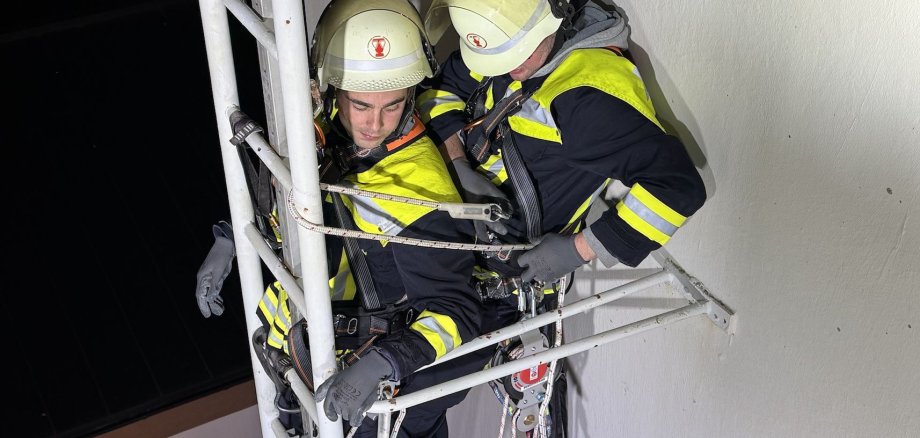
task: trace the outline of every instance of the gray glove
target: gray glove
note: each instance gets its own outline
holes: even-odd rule
[[[575,244],[575,236],[562,236],[553,232],[544,236],[541,242],[535,247],[518,257],[518,264],[526,269],[521,276],[522,280],[529,282],[534,279],[545,282],[552,281],[566,275],[586,263],[577,250]]]
[[[205,318],[210,317],[212,313],[216,316],[220,316],[224,310],[223,300],[219,295],[223,282],[232,270],[232,263],[235,256],[235,251],[232,228],[228,222],[222,221],[212,227],[215,241],[208,254],[197,273],[197,282],[196,297],[199,309]]]
[[[331,421],[335,421],[338,414],[353,427],[360,426],[367,411],[378,398],[379,383],[388,379],[395,373],[391,364],[382,354],[375,350],[371,350],[356,363],[334,375],[320,385],[315,394],[317,402],[325,399],[324,408],[325,414]]]
[[[504,193],[484,175],[471,168],[470,163],[463,159],[454,159],[452,163],[458,178],[464,201],[474,203],[497,203],[507,214],[511,214],[510,202]],[[474,225],[478,239],[485,242],[491,242],[488,233],[489,229],[496,234],[503,235],[507,233],[507,227],[500,222],[474,221]]]

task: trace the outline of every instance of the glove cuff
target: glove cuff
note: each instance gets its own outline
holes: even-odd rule
[[[599,240],[590,227],[586,227],[582,233],[584,236],[587,243],[597,256],[597,258],[605,267],[610,268],[619,263],[619,260],[609,252],[600,240]]]
[[[381,379],[401,380],[402,376],[399,375],[398,367],[395,365],[397,363],[387,350],[375,346],[369,348],[362,357],[362,359],[373,353],[377,353],[390,367],[390,371],[385,375],[381,375]]]
[[[215,238],[218,239],[222,237],[228,239],[232,242],[234,239],[232,227],[227,221],[221,221],[212,227],[212,232]]]

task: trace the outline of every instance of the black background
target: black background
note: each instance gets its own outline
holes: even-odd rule
[[[2,435],[14,437],[88,436],[251,378],[245,323],[236,271],[226,280],[223,294],[228,309],[222,317],[203,319],[193,297],[197,271],[213,241],[210,225],[229,216],[198,3],[194,1],[131,3],[108,0],[91,2],[18,2],[4,6],[12,12],[0,15],[0,54],[3,76],[2,158],[3,168],[2,299],[0,303],[6,362]],[[242,107],[261,121],[262,104],[255,42],[231,19]]]

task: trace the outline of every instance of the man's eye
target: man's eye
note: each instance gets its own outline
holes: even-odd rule
[[[369,107],[362,105],[358,105],[356,104],[352,107],[357,111],[365,111],[369,109]]]
[[[390,113],[392,113],[402,110],[401,105],[396,105],[388,107],[384,110]]]

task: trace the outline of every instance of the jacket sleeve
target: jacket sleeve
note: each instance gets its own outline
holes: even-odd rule
[[[438,74],[433,78],[424,82],[422,86],[423,90],[416,99],[416,105],[421,119],[428,126],[430,135],[435,144],[441,144],[445,139],[454,134],[464,127],[466,123],[464,109],[469,98],[478,85],[482,77],[470,71],[463,62],[459,51],[455,51],[444,63]]]
[[[554,100],[552,110],[561,132],[565,155],[571,166],[605,177],[617,179],[631,189],[626,197],[585,230],[585,237],[604,264],[610,266],[617,261],[635,267],[652,251],[665,244],[686,219],[700,208],[706,199],[705,187],[686,150],[678,139],[665,133],[660,127],[624,101],[593,88],[581,87],[566,91]]]
[[[470,284],[475,261],[472,252],[403,245],[390,243],[398,270],[404,282],[410,305],[419,312],[410,327],[400,335],[383,339],[376,344],[393,365],[399,379],[432,362],[455,348],[479,335],[481,323],[482,306],[477,293]],[[446,213],[434,211],[417,220],[401,232],[400,236],[453,242],[465,241],[457,227],[458,222],[450,218]]]

